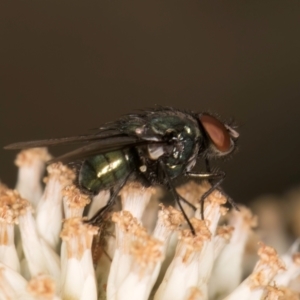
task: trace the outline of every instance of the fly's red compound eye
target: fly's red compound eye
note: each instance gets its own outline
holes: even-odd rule
[[[200,120],[206,132],[217,149],[222,152],[227,152],[230,150],[231,146],[231,140],[230,135],[227,129],[224,124],[215,118],[211,116],[207,115],[200,115]]]

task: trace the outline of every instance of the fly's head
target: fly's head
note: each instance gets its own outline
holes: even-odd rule
[[[197,115],[199,123],[200,128],[204,135],[202,148],[201,146],[199,155],[209,158],[216,158],[228,156],[229,154],[233,153],[236,148],[236,144],[239,137],[239,133],[231,126],[221,121],[216,117],[206,113]]]

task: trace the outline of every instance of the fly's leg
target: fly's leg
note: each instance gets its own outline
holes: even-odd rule
[[[221,171],[217,173],[193,173],[189,172],[185,174],[187,176],[191,178],[195,178],[204,180],[204,179],[209,181],[211,185],[210,189],[203,194],[200,200],[201,209],[201,219],[204,220],[204,202],[207,197],[216,189],[218,188],[223,181],[225,177],[226,173]],[[212,183],[212,182],[216,180],[218,180],[216,182]]]
[[[211,173],[211,169],[209,160],[207,159],[209,158],[205,158],[205,162],[206,170],[207,173]]]
[[[203,194],[200,200],[201,210],[201,218],[204,219],[204,202],[205,200],[214,190],[219,189],[221,184],[225,178],[226,174],[222,171],[219,171],[215,173],[208,173],[210,172],[204,173],[193,173],[189,172],[185,174],[187,176],[193,178],[201,179],[205,179],[208,180],[211,185],[210,189]],[[235,202],[228,196],[222,191],[221,191],[225,197],[226,197],[228,202],[236,209],[238,210],[238,208]]]
[[[196,207],[187,200],[184,198],[179,194],[178,193],[175,188],[175,191],[182,202],[183,202],[193,209],[195,211],[196,211]]]
[[[126,183],[128,179],[132,173],[129,174],[129,175],[112,190],[112,193],[110,198],[105,206],[98,210],[94,216],[89,220],[86,222],[92,225],[99,226],[104,218],[105,215],[112,210],[112,208],[114,205],[117,197],[120,191]]]
[[[217,188],[224,196],[231,205],[233,207],[237,210],[239,211],[239,209],[237,205],[231,197],[227,194],[226,194],[222,188],[223,187],[218,186]],[[205,159],[206,171],[208,173],[212,173],[211,170],[210,163],[208,159],[208,158]],[[213,180],[207,180],[209,181],[212,186],[213,184]],[[225,172],[223,178],[224,179],[225,177]]]
[[[116,199],[117,196],[122,187],[120,184],[117,188],[113,190],[111,196],[106,205],[99,209],[93,217],[86,222],[88,223],[95,226],[99,226],[104,219],[105,219],[105,215],[110,211],[111,211],[113,206],[114,206]]]
[[[188,204],[193,207],[195,207],[194,206],[180,196],[173,185],[172,181],[169,176],[167,172],[166,168],[163,162],[161,161],[159,161],[159,162],[161,169],[163,172],[168,184],[170,190],[173,195],[175,200],[179,207],[185,219],[188,224],[193,235],[195,235],[195,231],[192,224],[191,223],[182,206],[180,202],[180,200],[184,200],[184,202]]]

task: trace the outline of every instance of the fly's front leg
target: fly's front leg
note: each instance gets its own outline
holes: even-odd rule
[[[211,169],[209,160],[206,158],[205,157],[205,161],[206,171],[207,173],[211,173]]]
[[[223,181],[226,175],[224,171],[219,171],[215,173],[208,173],[210,172],[204,173],[197,173],[187,172],[185,175],[191,178],[194,178],[203,180],[207,180],[209,181],[211,185],[210,189],[203,194],[200,200],[201,210],[201,218],[204,219],[204,202],[207,197],[216,189],[218,188]],[[232,204],[233,201],[228,199],[228,201]],[[235,203],[233,206],[236,207]]]
[[[217,174],[213,172],[211,170],[210,162],[208,158],[205,158],[206,173],[212,174],[214,174],[212,173]],[[233,202],[233,201],[223,190],[219,185],[217,188],[228,200],[229,203]],[[212,186],[213,184],[213,182],[215,178],[209,178],[208,181]],[[224,174],[223,179],[225,178],[225,173],[223,172],[218,172],[216,173],[220,173]]]
[[[233,207],[237,210],[239,211],[239,209],[237,205],[230,196],[229,197],[219,185],[218,190],[223,194],[227,200],[231,205]],[[210,162],[207,157],[205,160],[206,169],[207,173],[212,173],[211,171]],[[208,180],[210,183],[212,186],[212,180]],[[225,176],[225,172],[224,175],[223,180]]]

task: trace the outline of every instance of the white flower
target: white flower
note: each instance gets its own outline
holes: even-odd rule
[[[0,200],[1,198],[0,207],[0,261],[4,263],[14,271],[20,272],[20,264],[19,259],[15,245],[14,240],[14,224],[17,223],[19,211],[18,210],[18,202],[20,198],[18,197],[18,193],[10,190],[6,187],[4,185],[0,185]]]
[[[91,248],[94,234],[97,234],[98,228],[82,222],[81,218],[77,217],[67,219],[64,223],[64,227],[60,235],[65,243],[65,247],[66,255],[62,255],[62,269],[63,269],[61,281],[62,288],[61,289],[62,299],[88,299],[92,300],[97,298],[96,281],[91,252]]]
[[[45,162],[51,158],[51,157],[46,148],[33,148],[35,149],[24,150],[19,153],[16,158],[15,163],[19,168],[17,181],[16,188],[19,192],[23,198],[27,199],[33,206],[35,208],[41,197],[43,191],[41,183],[41,178],[44,172],[45,166]]]
[[[216,258],[212,275],[210,281],[210,297],[213,299],[221,299],[233,291],[238,286],[242,279],[243,257],[247,240],[252,229],[257,223],[256,219],[247,208],[240,206],[240,211],[232,210],[229,217],[229,224],[233,230],[230,240],[227,245],[223,244],[224,248]]]
[[[229,300],[235,300],[242,299],[257,300],[261,299],[262,295],[264,294],[265,290],[269,285],[272,281],[278,272],[285,270],[285,267],[283,262],[278,256],[275,250],[271,247],[266,246],[261,243],[261,246],[258,252],[260,259],[257,263],[253,271],[229,296],[224,299]]]
[[[222,217],[228,210],[222,206],[227,200],[219,191],[215,191],[205,200],[204,211],[205,220],[201,219],[199,201],[204,192],[210,187],[208,183],[200,184],[190,182],[177,189],[180,194],[197,208],[196,212],[189,206],[183,203],[185,209],[195,230],[195,235],[191,232],[181,212],[172,206],[166,207],[158,202],[160,195],[155,187],[145,187],[137,182],[129,182],[120,192],[122,208],[119,212],[105,212],[98,227],[91,226],[85,221],[105,205],[110,196],[109,191],[101,191],[90,204],[90,197],[82,193],[72,182],[75,176],[73,171],[59,163],[49,166],[45,189],[42,189],[41,180],[46,160],[50,157],[46,150],[35,149],[22,151],[17,160],[19,171],[17,187],[19,192],[11,190],[0,183],[0,300],[106,300],[133,299],[142,300],[219,300],[246,299],[291,300],[298,299],[300,271],[298,240],[281,259],[274,249],[261,243],[258,252],[260,258],[250,275],[242,283],[243,260],[248,239],[257,220],[248,209],[241,207],[239,212],[234,210],[226,216],[227,224],[223,223]]]

